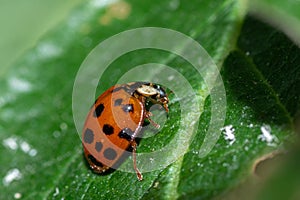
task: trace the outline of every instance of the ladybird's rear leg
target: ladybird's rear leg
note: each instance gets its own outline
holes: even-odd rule
[[[146,111],[145,114],[145,118],[149,120],[149,121],[155,128],[159,129],[160,127],[160,125],[153,121],[150,117],[154,115],[150,112],[148,111]]]
[[[143,178],[142,174],[137,167],[136,158],[136,154],[137,144],[135,140],[132,140],[130,146],[131,144],[132,149],[133,165],[135,171],[138,179],[140,181],[144,180],[143,179]]]

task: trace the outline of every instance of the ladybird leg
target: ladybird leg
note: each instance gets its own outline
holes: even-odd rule
[[[142,181],[143,177],[141,173],[137,167],[136,160],[136,154],[137,144],[134,140],[131,142],[131,146],[133,150],[132,149],[133,162],[133,166],[136,173],[137,177],[139,181]]]
[[[146,111],[144,115],[145,115],[145,118],[149,120],[149,121],[155,128],[159,129],[160,127],[160,125],[153,121],[150,117],[153,116],[151,112],[150,111]],[[139,98],[144,105],[145,105],[146,97],[142,96],[139,96]]]
[[[153,121],[150,117],[153,116],[151,112],[147,111],[146,113],[145,111],[145,118],[149,120],[149,121],[155,128],[159,129],[160,127],[160,125]]]

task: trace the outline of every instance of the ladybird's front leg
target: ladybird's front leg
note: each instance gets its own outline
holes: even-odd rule
[[[150,117],[154,115],[149,111],[146,110],[144,113],[144,118],[149,120],[149,121],[155,128],[159,129],[160,127],[160,125],[153,121]],[[138,97],[142,103],[144,105],[145,105],[146,99],[146,97],[145,97],[141,95],[141,96]]]
[[[149,121],[155,128],[159,129],[160,127],[160,125],[153,121],[150,117],[154,115],[149,111],[146,111],[145,114],[145,118],[149,120]]]

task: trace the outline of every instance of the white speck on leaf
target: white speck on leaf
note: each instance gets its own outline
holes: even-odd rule
[[[173,75],[169,75],[171,76],[168,76],[167,80],[168,78],[168,81],[170,81],[174,80],[175,76]]]
[[[154,158],[151,158],[149,159],[152,164],[154,162]]]
[[[232,145],[236,140],[234,133],[235,133],[235,130],[232,125],[228,125],[226,126],[222,128],[221,127],[221,131],[223,131],[224,137],[225,140],[229,141],[229,145]]]
[[[35,149],[29,149],[31,150],[27,153],[32,157],[33,157],[37,155],[37,150]]]
[[[14,194],[14,198],[16,199],[20,199],[22,196],[22,194],[17,192],[17,193]]]
[[[8,138],[3,140],[3,145],[8,148],[12,150],[16,150],[18,149],[17,138],[11,137]]]
[[[57,196],[59,193],[59,188],[57,186],[55,189],[55,194],[54,192],[53,196]]]
[[[60,124],[60,129],[63,131],[67,130],[68,126],[65,122],[64,122]]]
[[[262,141],[267,143],[268,146],[276,146],[276,143],[278,143],[278,137],[277,139],[276,135],[272,135],[271,132],[271,127],[268,125],[263,125],[262,127],[261,125],[260,131],[261,129],[261,133],[258,137],[258,139]]]
[[[199,167],[203,167],[203,163],[199,163],[198,161],[197,166]]]
[[[9,149],[13,150],[17,150],[19,148],[25,153],[32,157],[36,156],[37,152],[37,150],[31,147],[31,145],[25,141],[21,139],[19,139],[15,137],[10,137],[3,140],[3,145]]]
[[[9,79],[8,82],[11,89],[19,92],[26,92],[30,90],[31,88],[31,84],[28,82],[24,80],[20,79],[16,77],[13,77]]]
[[[9,170],[3,179],[3,183],[5,187],[6,186],[10,185],[10,183],[16,180],[20,180],[22,177],[22,175],[19,169],[15,168],[10,170]]]
[[[57,138],[61,136],[61,132],[56,130],[56,131],[53,132],[53,136],[56,138]]]
[[[57,56],[61,54],[62,53],[62,49],[58,46],[53,43],[49,42],[43,42],[45,43],[41,43],[37,48],[38,52],[40,55],[41,56],[45,58],[52,58]]]
[[[30,150],[31,149],[28,143],[24,141],[23,140],[20,144],[21,150],[26,153],[28,153]]]
[[[171,2],[170,0],[169,6],[171,10],[175,10],[178,9],[179,5],[180,7],[180,1],[178,0],[172,0]]]
[[[157,188],[159,184],[159,181],[156,181],[155,183],[154,181],[153,188]]]

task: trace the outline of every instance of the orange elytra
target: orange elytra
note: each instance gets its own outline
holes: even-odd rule
[[[123,154],[128,151],[132,152],[134,169],[137,175],[138,180],[142,180],[143,178],[141,173],[137,167],[136,160],[136,151],[137,147],[136,138],[138,137],[146,119],[158,129],[159,125],[152,121],[150,117],[152,114],[146,108],[146,103],[150,101],[154,104],[161,104],[167,113],[169,100],[167,94],[163,88],[159,85],[147,82],[131,82],[131,83],[116,85],[111,87],[98,97],[87,116],[82,135],[82,141],[85,157],[91,168],[96,173],[103,173],[112,168],[117,168],[123,161]]]

